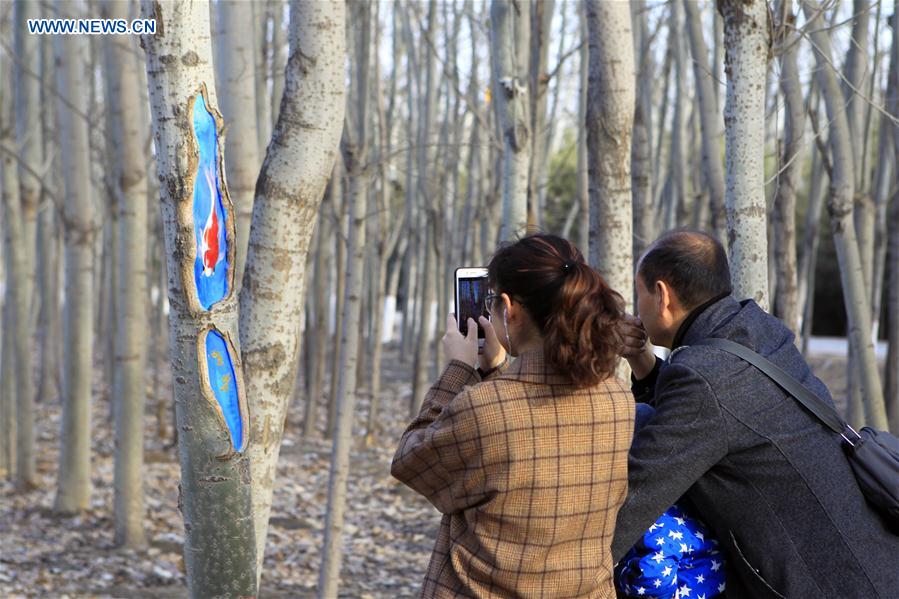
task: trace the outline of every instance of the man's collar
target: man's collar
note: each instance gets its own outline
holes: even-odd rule
[[[728,292],[714,297],[708,300],[691,311],[680,325],[674,337],[671,349],[674,350],[682,344],[683,339],[690,327],[695,321],[708,307],[729,296],[732,293]]]

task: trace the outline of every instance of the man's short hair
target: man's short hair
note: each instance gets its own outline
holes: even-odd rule
[[[711,236],[703,232],[679,230],[667,233],[654,242],[643,256],[640,262],[638,273],[647,289],[652,291],[657,281],[663,281],[672,288],[684,309],[690,310],[715,297],[732,292],[731,277],[726,253],[721,243]]]

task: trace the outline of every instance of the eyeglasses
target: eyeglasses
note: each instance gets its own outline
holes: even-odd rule
[[[484,301],[484,307],[486,312],[488,316],[492,316],[493,309],[493,305],[495,301],[499,296],[493,293],[490,293],[485,296]]]

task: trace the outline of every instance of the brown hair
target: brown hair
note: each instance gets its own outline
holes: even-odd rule
[[[540,233],[527,236],[515,242],[500,246],[488,264],[488,282],[495,293],[507,293],[512,299],[522,303],[543,336],[545,360],[557,371],[569,374],[576,386],[591,386],[613,375],[617,364],[621,341],[618,326],[624,315],[623,298],[608,286],[602,277],[584,261],[583,256],[572,243],[558,236]]]

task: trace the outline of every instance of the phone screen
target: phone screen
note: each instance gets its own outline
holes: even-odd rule
[[[468,330],[467,319],[472,318],[477,322],[480,316],[487,316],[485,305],[485,299],[488,293],[487,276],[482,277],[464,278],[458,278],[458,299],[457,314],[460,331],[463,335],[467,335]],[[484,329],[478,325],[478,338],[484,339]]]

